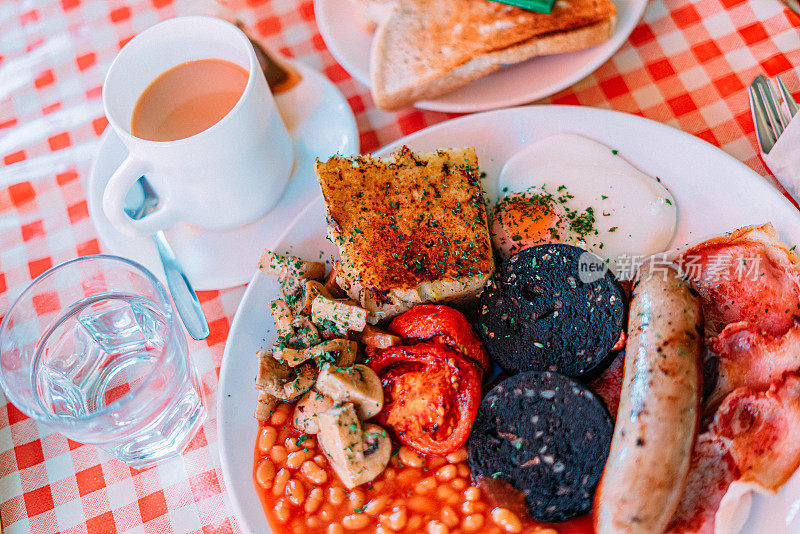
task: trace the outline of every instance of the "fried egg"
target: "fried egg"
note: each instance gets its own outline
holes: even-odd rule
[[[499,200],[491,214],[492,241],[504,260],[524,248],[540,244],[556,242],[569,243],[586,249],[605,259],[613,269],[665,250],[672,239],[677,225],[677,206],[671,193],[658,179],[647,175],[626,161],[623,153],[580,135],[563,133],[547,137],[525,148],[510,158],[502,170],[499,180]]]

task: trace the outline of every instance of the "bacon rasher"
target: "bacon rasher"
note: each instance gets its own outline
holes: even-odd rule
[[[729,487],[739,476],[739,472],[733,459],[728,452],[728,443],[720,439],[712,431],[699,435],[693,451],[689,474],[683,496],[670,525],[666,532],[670,534],[713,534],[716,514],[721,502]]]
[[[796,322],[785,334],[776,337],[759,330],[747,322],[740,322],[726,326],[720,335],[711,342],[711,351],[718,356],[718,376],[715,389],[708,398],[707,404],[709,408],[716,409],[725,397],[736,388],[745,386],[757,391],[766,389],[785,372],[800,369],[800,322]]]
[[[774,336],[780,336],[792,327],[796,317],[800,317],[800,274],[797,256],[782,243],[771,223],[760,226],[749,226],[703,242],[682,252],[678,262],[702,298],[707,338],[718,335],[726,325],[746,321],[758,329]]]

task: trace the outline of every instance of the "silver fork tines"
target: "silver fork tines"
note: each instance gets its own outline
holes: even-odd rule
[[[793,117],[797,113],[799,109],[798,105],[782,80],[780,76],[776,76],[776,81],[781,93],[783,100],[789,111],[790,116]]]
[[[749,87],[749,99],[757,136],[763,153],[769,153],[777,140],[783,132],[791,119],[798,110],[798,106],[779,77],[777,81],[779,90],[763,75],[758,75]]]
[[[749,99],[751,111],[759,144],[763,153],[769,153],[777,139],[767,119],[767,113],[764,101],[753,84],[748,89]]]

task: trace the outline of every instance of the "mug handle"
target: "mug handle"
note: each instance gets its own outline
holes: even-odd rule
[[[152,235],[158,231],[168,229],[177,219],[173,209],[169,208],[166,198],[160,197],[158,208],[153,212],[139,219],[132,219],[124,210],[124,200],[130,189],[140,177],[152,170],[149,164],[130,153],[117,170],[113,173],[105,187],[102,204],[104,213],[111,223],[120,231],[130,236]]]

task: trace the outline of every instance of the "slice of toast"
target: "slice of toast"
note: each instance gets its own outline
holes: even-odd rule
[[[379,107],[389,110],[402,108],[422,99],[434,98],[497,70],[504,65],[517,63],[536,56],[581,50],[602,43],[610,37],[616,25],[616,10],[611,0],[557,0],[552,14],[541,14],[487,0],[399,0],[387,18],[379,25],[372,44],[370,69],[373,98]]]
[[[461,299],[475,294],[493,272],[494,264],[476,157],[474,148],[442,150],[433,153],[415,154],[403,146],[386,161],[365,155],[349,158],[335,156],[326,162],[316,162],[316,172],[326,201],[329,238],[339,247],[341,267],[337,280],[350,296],[370,312],[369,319],[372,323],[399,314],[419,303]]]

